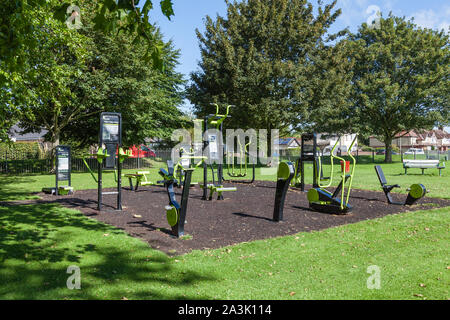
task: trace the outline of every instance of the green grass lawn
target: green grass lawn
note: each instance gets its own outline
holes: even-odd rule
[[[120,230],[84,216],[80,212],[63,208],[55,204],[0,207],[0,299],[121,299],[125,297],[129,299],[449,299],[449,235],[450,207],[416,212],[410,212],[314,232],[252,242],[215,250],[197,251],[181,256],[170,257],[149,247],[145,242],[129,236]],[[428,169],[423,177],[418,169],[405,177],[401,163],[382,164],[388,182],[401,184],[403,193],[411,183],[421,182],[432,192],[426,196],[449,198],[450,179],[447,169],[440,178],[435,170]],[[0,200],[8,200],[32,198],[29,193],[41,191],[42,186],[54,186],[54,175],[37,175],[33,176],[0,176]],[[381,190],[372,164],[358,164],[354,182],[356,188]],[[78,266],[81,271],[81,290],[69,290],[66,285],[68,266]],[[73,185],[76,190],[96,188],[96,184],[89,174],[73,174]],[[368,266],[379,267],[381,289],[367,289]],[[258,167],[257,180],[275,180],[275,172]],[[162,163],[150,169],[150,179],[159,180],[157,172]],[[105,187],[114,186],[114,175],[105,175]],[[306,166],[307,174],[306,182],[311,182],[312,164]],[[202,179],[202,170],[197,168],[193,181]],[[326,176],[330,167],[324,167]]]
[[[449,208],[406,213],[320,231],[258,241],[207,251],[197,251],[181,256],[169,257],[148,247],[146,243],[131,237],[117,229],[87,218],[78,212],[52,205],[0,207],[0,299],[120,299],[124,297],[128,299],[449,299],[449,236],[448,232],[450,213]],[[74,265],[81,269],[81,290],[70,290],[65,286],[68,278],[67,268]],[[367,289],[367,279],[371,276],[366,269],[375,264],[380,270],[380,289]]]

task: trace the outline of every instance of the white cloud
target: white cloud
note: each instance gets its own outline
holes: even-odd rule
[[[437,12],[431,9],[418,11],[410,16],[409,19],[414,18],[414,23],[423,28],[436,29],[440,30],[444,29],[448,31],[450,24],[450,7],[446,6],[444,9]]]

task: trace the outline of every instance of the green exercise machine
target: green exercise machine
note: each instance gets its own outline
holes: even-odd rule
[[[196,156],[193,148],[190,148],[190,151],[187,151],[185,147],[180,147],[180,157],[174,168],[176,176],[179,182],[176,186],[180,189],[183,184],[184,186],[184,181],[186,169],[195,168],[202,166],[207,157],[203,156]],[[190,181],[190,186],[194,186],[199,183]],[[195,164],[196,159],[199,161]]]
[[[374,167],[381,185],[381,186],[389,204],[398,205],[412,205],[420,199],[426,195],[427,191],[424,185],[420,184],[412,184],[407,191],[409,191],[408,195],[404,202],[397,202],[392,199],[390,192],[395,188],[400,188],[399,184],[392,185],[388,185],[384,174],[382,169],[380,165],[373,166]]]
[[[346,214],[352,210],[352,207],[349,203],[349,198],[356,165],[356,160],[352,155],[351,151],[357,139],[357,135],[356,134],[348,149],[348,154],[351,159],[351,170],[347,174],[345,159],[334,154],[337,146],[340,140],[340,136],[337,140],[330,153],[331,161],[331,173],[327,184],[322,184],[322,180],[318,178],[318,173],[321,172],[322,167],[320,158],[316,159],[319,161],[314,161],[314,165],[319,164],[314,170],[314,179],[318,186],[314,186],[308,191],[307,196],[310,208],[317,211],[326,213],[337,214]],[[333,180],[334,160],[335,158],[341,161],[343,168],[341,175],[341,180],[333,193],[325,189],[331,186]],[[316,139],[315,134],[312,139]],[[317,151],[313,153],[317,156]],[[317,145],[316,141],[314,144]]]
[[[204,131],[208,137],[203,136],[203,154],[207,154],[207,158],[203,163],[203,183],[201,186],[203,190],[202,200],[212,200],[214,194],[217,192],[217,200],[224,200],[223,192],[232,191],[237,191],[236,187],[224,187],[223,184],[224,179],[223,176],[223,159],[224,151],[222,135],[223,123],[229,117],[229,111],[232,105],[227,105],[225,114],[220,114],[218,104],[211,103],[216,107],[216,113],[205,116],[204,121]],[[208,164],[212,173],[212,183],[208,183]],[[217,163],[217,176],[214,169],[214,168],[214,163]],[[209,128],[215,129],[210,132]],[[209,191],[209,197],[208,194],[208,189]]]
[[[97,153],[85,155],[83,160],[91,175],[98,185],[98,210],[102,211],[103,195],[117,195],[117,203],[116,210],[122,210],[121,180],[122,174],[121,175],[123,161],[131,156],[131,151],[125,152],[122,147],[122,118],[120,113],[103,112],[100,116],[100,121],[99,148]],[[114,173],[115,180],[117,184],[117,188],[116,191],[106,192],[103,191],[103,173]],[[91,169],[86,160],[87,157],[95,157],[97,160],[97,178]]]
[[[184,235],[184,228],[187,210],[191,178],[194,168],[185,168],[184,180],[182,184],[183,187],[181,199],[180,203],[176,201],[174,186],[181,183],[176,179],[174,174],[175,172],[173,161],[167,161],[168,170],[161,168],[159,172],[160,175],[163,179],[164,186],[166,187],[169,199],[169,204],[165,207],[167,220],[172,230],[172,234],[176,237],[180,237]]]
[[[236,168],[235,163],[235,157],[234,153],[228,152],[226,154],[227,172],[227,176],[235,178],[242,177],[246,177],[248,174],[248,165],[250,158],[248,147],[251,145],[252,141],[250,136],[249,142],[243,146],[239,138],[237,138],[239,149],[239,168]],[[253,161],[252,166],[252,176],[251,180],[232,180],[232,182],[243,183],[253,183],[255,180],[255,164]]]

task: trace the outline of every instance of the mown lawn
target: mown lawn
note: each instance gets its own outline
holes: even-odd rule
[[[252,242],[210,251],[197,251],[181,256],[169,257],[148,247],[146,243],[131,237],[119,230],[85,217],[79,212],[52,205],[0,207],[0,299],[129,299],[449,299],[449,279],[449,208],[401,214],[320,231]],[[81,290],[70,290],[66,287],[68,266],[78,266],[81,272]],[[375,265],[380,269],[380,289],[367,289],[368,267]]]
[[[252,242],[215,250],[197,251],[181,256],[171,257],[152,249],[145,243],[124,233],[120,230],[83,216],[80,212],[63,208],[55,204],[42,205],[0,206],[0,299],[135,299],[449,299],[449,235],[450,207],[425,211],[405,213],[316,232]],[[439,177],[436,170],[428,169],[423,177],[418,169],[405,177],[401,163],[382,164],[388,182],[401,184],[403,193],[411,183],[422,183],[431,191],[427,196],[449,198],[450,182],[448,169]],[[33,198],[32,192],[39,192],[43,186],[54,186],[54,175],[16,176],[0,176],[0,201]],[[357,166],[354,184],[355,188],[379,190],[380,186],[372,164],[361,164]],[[81,271],[81,290],[69,290],[66,285],[68,266],[78,266]],[[87,174],[73,174],[73,185],[76,190],[96,188],[95,181]],[[370,265],[380,269],[381,289],[367,289]],[[258,167],[257,180],[275,180],[275,172]],[[105,175],[105,188],[114,186],[114,175]],[[158,180],[157,170],[163,162],[150,169],[150,179]],[[312,164],[306,166],[307,174],[306,182],[311,182]],[[202,169],[197,169],[193,181],[202,179]],[[323,174],[327,175],[329,167],[325,166]]]

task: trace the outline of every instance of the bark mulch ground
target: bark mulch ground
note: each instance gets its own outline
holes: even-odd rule
[[[201,200],[202,191],[198,186],[191,188],[184,233],[191,235],[186,239],[177,239],[171,235],[164,208],[168,203],[167,191],[161,186],[142,187],[137,192],[122,188],[123,212],[114,211],[116,204],[116,195],[104,195],[104,211],[97,212],[97,190],[89,190],[75,191],[74,195],[57,197],[39,193],[42,198],[34,203],[58,202],[67,207],[79,210],[89,217],[120,228],[132,236],[145,240],[152,247],[172,255],[184,254],[194,249],[211,249],[254,240],[294,234],[300,232],[325,229],[336,226],[408,211],[425,210],[440,207],[450,206],[450,200],[425,197],[415,205],[409,206],[388,205],[383,192],[352,189],[349,202],[353,207],[353,211],[347,215],[332,215],[309,210],[306,193],[291,189],[287,195],[284,211],[284,222],[272,222],[275,190],[275,182],[258,181],[253,184],[234,184],[238,191],[224,193],[225,200],[221,201],[216,200],[208,201]],[[393,194],[394,200],[403,202],[406,198],[406,194]],[[181,188],[177,192],[177,201],[181,196]]]

